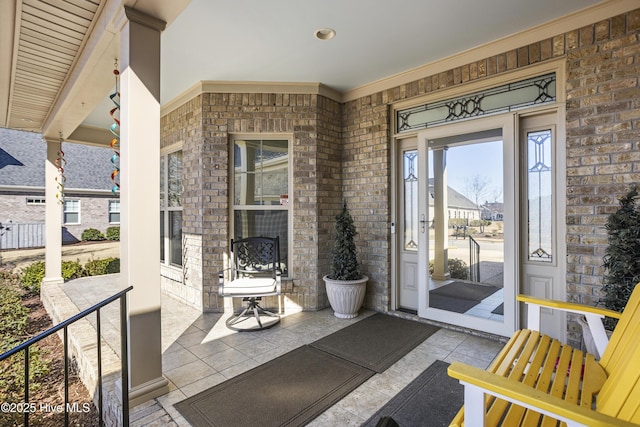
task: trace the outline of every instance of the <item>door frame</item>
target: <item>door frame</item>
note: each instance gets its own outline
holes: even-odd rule
[[[426,177],[419,180],[419,215],[425,215],[430,222],[428,203],[428,159],[429,141],[438,139],[501,129],[503,145],[503,158],[504,232],[504,318],[502,322],[452,312],[429,307],[428,302],[429,275],[428,268],[429,238],[428,233],[419,233],[418,249],[419,255],[418,272],[419,276],[418,295],[418,316],[428,319],[505,336],[510,336],[517,327],[517,307],[515,296],[518,290],[519,265],[518,258],[519,237],[517,232],[519,191],[517,154],[518,150],[515,131],[517,115],[513,113],[508,113],[434,127],[421,131],[418,135],[418,177]]]

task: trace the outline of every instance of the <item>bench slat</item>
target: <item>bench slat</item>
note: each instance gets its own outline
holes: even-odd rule
[[[497,373],[502,376],[510,378],[516,381],[521,381],[523,375],[528,366],[528,362],[536,349],[537,340],[539,333],[535,331],[528,331],[530,332],[521,334],[521,338],[515,342],[513,347],[508,356],[501,365]],[[487,400],[487,406],[491,408],[488,410],[486,420],[489,425],[496,425],[502,417],[507,407],[508,403],[502,400],[496,400],[492,398]]]
[[[527,371],[522,382],[527,385],[532,387],[536,387],[536,382],[542,369],[546,356],[551,351],[551,339],[547,336],[543,336],[538,340],[531,340],[530,345],[535,345],[536,351],[532,358]],[[540,415],[541,414],[532,412],[527,415],[527,410],[523,407],[516,405],[511,405],[508,412],[505,417],[503,425],[537,425]]]

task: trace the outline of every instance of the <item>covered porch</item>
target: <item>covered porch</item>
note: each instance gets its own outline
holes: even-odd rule
[[[265,361],[287,348],[347,326],[331,317],[322,278],[329,265],[333,217],[345,199],[351,205],[360,233],[358,242],[363,269],[371,279],[365,301],[366,310],[412,317],[400,311],[396,224],[401,213],[396,178],[400,139],[416,137],[429,120],[402,130],[396,113],[454,99],[452,110],[462,121],[474,116],[460,97],[552,72],[557,76],[558,97],[545,106],[532,106],[534,112],[556,115],[560,202],[553,210],[556,222],[566,227],[554,240],[559,272],[553,280],[539,280],[528,290],[519,274],[524,252],[514,245],[510,289],[591,304],[598,302],[604,233],[599,224],[629,183],[637,181],[637,159],[626,154],[637,147],[638,45],[640,14],[635,0],[504,3],[518,7],[480,8],[484,18],[454,10],[425,26],[423,20],[436,16],[425,2],[409,1],[406,14],[392,8],[345,7],[339,0],[296,16],[297,3],[288,1],[285,10],[268,9],[263,17],[235,7],[229,10],[202,0],[79,0],[72,2],[17,0],[0,4],[1,41],[0,126],[42,133],[47,148],[46,177],[47,242],[44,293],[50,292],[50,311],[59,321],[95,296],[77,282],[62,283],[60,260],[62,141],[103,145],[113,142],[110,94],[121,91],[117,154],[121,204],[122,274],[110,277],[101,291],[135,286],[129,297],[130,383],[134,415],[140,421],[158,411],[169,411],[172,403]],[[248,220],[258,224],[257,211],[286,216],[283,235],[289,250],[283,321],[279,328],[252,335],[232,334],[218,326],[231,309],[217,293],[216,272],[228,265],[228,243]],[[283,163],[285,190],[245,198],[241,157],[256,140],[265,147],[274,142],[289,155]],[[401,383],[425,368],[425,359],[461,360],[489,344],[464,333],[441,331],[396,369]],[[521,216],[517,185],[512,183],[512,220],[511,240],[518,242]],[[581,336],[575,322],[552,321],[569,341],[580,342]],[[242,362],[224,367],[206,358],[221,350],[238,355]],[[337,19],[337,39],[328,41],[326,28],[312,35],[320,20]],[[462,44],[440,35],[450,33],[450,22],[456,22],[470,34]],[[292,29],[309,32],[310,42],[288,44]],[[262,344],[254,355],[241,352],[247,335]],[[367,400],[381,402],[386,398],[365,383]],[[521,321],[515,298],[510,298],[513,328]],[[207,378],[191,378],[184,366],[201,367]],[[393,37],[381,31],[395,12]],[[235,43],[231,50],[222,49],[231,35]],[[262,46],[265,34],[279,36]],[[345,35],[345,45],[311,44],[338,42]],[[400,17],[422,19],[408,25]],[[444,250],[444,236],[439,236],[438,250]],[[160,180],[168,177],[174,179],[173,186]],[[406,29],[435,31],[418,34]]]
[[[237,333],[226,328],[224,319],[231,314],[215,313],[203,313],[165,294],[162,298],[162,351],[163,373],[169,383],[167,394],[148,401],[131,409],[130,418],[131,426],[164,425],[190,426],[183,416],[174,408],[174,404],[216,385],[288,352],[339,330],[372,315],[373,311],[365,310],[357,318],[347,321],[335,318],[331,309],[285,315],[279,325],[263,331]],[[503,344],[495,340],[459,331],[441,329],[384,372],[375,375],[313,421],[312,425],[322,426],[331,425],[359,426],[436,360],[448,362],[459,361],[485,369],[493,359]],[[120,278],[118,274],[77,279],[61,284],[45,284],[41,290],[46,307],[56,306],[50,310],[56,323],[97,303],[121,289]],[[107,380],[104,385],[106,414],[112,419],[117,419],[118,405],[115,380],[118,375],[120,341],[117,306],[102,313],[103,354],[111,353],[105,373]],[[78,352],[75,356],[80,365],[86,367],[83,374],[90,374],[95,368],[95,322],[90,319],[70,329],[70,339]],[[88,385],[96,379],[82,378]]]

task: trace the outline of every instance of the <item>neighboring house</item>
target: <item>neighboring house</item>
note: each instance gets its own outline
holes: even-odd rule
[[[0,129],[0,222],[8,228],[0,238],[0,249],[44,246],[45,198],[45,173],[46,145],[40,134],[16,130]],[[104,233],[109,226],[120,225],[120,209],[119,196],[111,191],[112,185],[110,175],[112,168],[110,160],[113,152],[109,149],[84,145],[64,143],[62,149],[66,162],[64,173],[66,180],[64,190],[64,204],[60,203],[60,213],[63,219],[63,243],[74,243],[80,241],[82,232],[89,228],[95,228]]]
[[[498,221],[502,221],[504,218],[503,210],[504,212],[504,207],[503,203],[497,202],[485,202],[481,207],[481,219],[486,220]]]
[[[479,219],[479,214],[477,206],[472,201],[462,194],[448,186],[447,189],[447,210],[449,219],[466,219],[470,222]],[[429,203],[430,218],[434,218],[434,194],[433,179],[429,179],[429,190],[430,194]]]

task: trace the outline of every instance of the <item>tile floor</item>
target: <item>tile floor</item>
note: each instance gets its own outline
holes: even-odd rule
[[[334,318],[332,310],[286,314],[278,325],[270,329],[254,332],[234,332],[225,327],[226,314],[204,314],[165,295],[162,301],[163,372],[169,383],[170,393],[130,409],[131,426],[190,426],[173,406],[173,404],[303,345],[314,341],[373,314],[365,310],[355,319],[346,320]],[[502,347],[502,343],[457,331],[441,329],[383,373],[375,375],[313,421],[310,426],[359,426],[433,362],[438,359],[448,362],[459,361],[485,369]],[[118,275],[79,279],[63,284],[62,290],[68,299],[80,310],[87,308],[118,291]],[[105,341],[117,352],[119,348],[118,325],[110,323],[102,328]],[[86,292],[87,285],[100,290],[96,292]]]
[[[131,426],[147,426],[156,422],[161,425],[171,422],[179,426],[191,425],[174,409],[173,404],[246,371],[302,345],[308,344],[374,313],[366,310],[356,319],[344,320],[335,318],[330,309],[314,312],[297,313],[284,316],[279,325],[265,331],[236,333],[227,329],[224,323],[226,318],[219,314],[202,314],[168,297],[163,300],[163,368],[165,376],[170,382],[170,392],[148,403],[135,408],[131,412]],[[450,330],[441,329],[383,373],[374,376],[312,422],[309,426],[359,426],[434,361],[438,359],[448,362],[460,361],[486,369],[503,344],[488,339]]]

